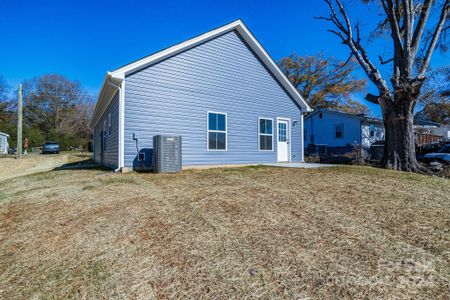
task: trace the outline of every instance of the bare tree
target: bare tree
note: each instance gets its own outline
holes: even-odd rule
[[[24,112],[25,125],[31,128],[38,129],[46,139],[56,139],[63,147],[74,146],[84,146],[90,140],[91,132],[89,125],[89,121],[93,106],[93,99],[82,86],[78,81],[72,81],[61,75],[53,74],[49,74],[24,81],[24,102],[25,114]]]
[[[411,0],[380,0],[385,17],[378,28],[382,29],[388,26],[393,44],[393,56],[386,60],[380,59],[381,64],[392,64],[393,75],[390,79],[390,87],[369,56],[362,44],[359,24],[353,25],[347,12],[340,0],[325,0],[330,10],[330,15],[326,17],[317,17],[332,23],[335,28],[327,30],[339,38],[343,44],[347,45],[351,52],[351,56],[355,58],[370,80],[378,89],[378,95],[367,94],[366,100],[380,105],[384,121],[386,133],[386,140],[384,154],[382,161],[384,167],[400,170],[421,172],[425,171],[418,163],[416,159],[413,125],[413,112],[428,70],[432,55],[440,41],[442,32],[449,28],[448,24],[449,0],[442,1],[439,5],[432,0],[417,1]],[[437,22],[431,29],[425,30],[432,8],[439,11]],[[367,3],[371,1],[362,0]]]
[[[5,79],[0,75],[0,124],[1,128],[3,124],[9,122],[10,114],[10,113],[9,109],[11,105],[9,97],[8,98],[9,87]]]
[[[309,105],[314,109],[332,109],[346,112],[357,113],[367,113],[368,109],[366,105],[360,103],[352,100],[352,95],[357,92],[362,92],[366,90],[367,84],[367,80],[357,78],[353,76],[354,70],[358,67],[357,63],[351,60],[344,62],[331,57],[326,57],[322,54],[311,56],[300,56],[293,54],[288,57],[283,58],[279,63],[281,69],[293,84],[307,100]]]

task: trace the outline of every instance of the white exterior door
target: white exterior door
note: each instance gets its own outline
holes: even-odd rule
[[[278,120],[277,124],[277,146],[278,162],[286,162],[290,161],[289,158],[289,139],[290,135],[289,130],[289,122],[286,120]]]

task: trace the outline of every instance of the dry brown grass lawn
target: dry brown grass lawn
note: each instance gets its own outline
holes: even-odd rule
[[[38,153],[32,153],[24,156],[19,162],[13,155],[1,156],[0,154],[0,181],[8,179],[31,174],[39,172],[48,171],[66,164],[86,160],[87,158],[87,154],[76,154],[66,153],[59,155],[42,155]]]
[[[189,170],[176,175],[132,173],[121,175],[102,170],[76,170],[54,171],[19,177],[0,182],[0,298],[117,298],[145,299],[186,298],[203,299],[252,298],[275,299],[392,298],[449,299],[450,282],[450,180],[362,167],[343,167],[324,169],[294,169],[259,167],[229,169]]]

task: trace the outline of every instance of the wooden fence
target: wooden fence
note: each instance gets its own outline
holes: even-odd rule
[[[435,143],[439,142],[443,140],[443,137],[439,135],[435,135],[423,133],[415,133],[415,136],[416,146],[420,146],[428,144]]]

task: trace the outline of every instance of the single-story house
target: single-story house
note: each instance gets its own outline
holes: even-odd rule
[[[9,135],[5,133],[0,132],[0,154],[8,154],[9,145],[8,141],[9,139]]]
[[[438,142],[443,141],[450,141],[450,126],[427,120],[418,119],[414,119],[414,131],[416,138],[416,144],[421,145],[425,144]]]
[[[366,150],[375,142],[384,140],[384,125],[382,120],[377,118],[369,117],[363,114],[354,114],[328,110],[317,110],[307,115],[304,120],[304,143],[306,148],[312,148],[309,146],[321,146],[330,152],[343,153],[351,151],[356,146],[360,146]]]
[[[277,65],[240,19],[231,23],[131,63],[107,73],[99,93],[91,124],[94,129],[94,158],[96,162],[117,170],[152,168],[153,136],[161,134],[182,136],[182,165],[242,164],[303,161],[303,114],[311,110],[304,99],[280,70]]]

